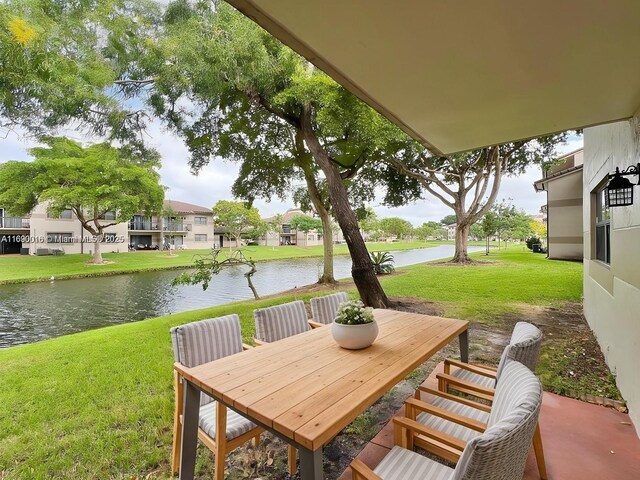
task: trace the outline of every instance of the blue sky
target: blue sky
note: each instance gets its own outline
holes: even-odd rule
[[[167,198],[211,207],[219,200],[231,198],[231,186],[237,174],[237,167],[232,163],[221,159],[202,169],[198,176],[192,175],[189,170],[187,149],[179,138],[163,129],[158,122],[151,122],[148,131],[148,141],[162,154],[161,182],[169,188]],[[503,179],[499,199],[513,199],[513,204],[531,214],[538,213],[540,206],[546,201],[545,194],[535,192],[531,184],[542,176],[539,167],[531,167],[524,174],[517,177],[507,177]],[[373,208],[380,217],[391,216],[400,216],[410,221],[416,226],[428,221],[438,221],[453,212],[439,201],[432,197],[425,200],[397,208],[389,208],[374,202]],[[10,160],[29,160],[28,150],[35,143],[11,133],[6,139],[0,139],[0,163]],[[292,202],[273,201],[269,203],[257,199],[255,205],[264,217],[280,213],[293,206]],[[572,136],[567,144],[561,146],[558,153],[566,153],[582,147],[582,137]],[[75,131],[65,131],[64,134],[84,143],[87,138]]]

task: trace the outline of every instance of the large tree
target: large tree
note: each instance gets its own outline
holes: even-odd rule
[[[467,252],[468,238],[471,225],[480,220],[493,206],[497,197],[503,176],[521,173],[530,165],[548,161],[554,156],[556,145],[566,139],[565,133],[526,141],[520,141],[498,146],[493,146],[470,152],[447,156],[439,156],[431,155],[417,145],[413,147],[414,153],[403,158],[396,156],[389,157],[388,161],[404,174],[418,181],[424,190],[438,199],[454,211],[457,225],[455,251],[453,263],[466,263],[471,261]]]
[[[88,0],[80,2],[62,2],[55,0],[9,0],[0,4],[0,133],[6,135],[14,129],[22,133],[38,135],[57,131],[60,127],[68,127],[121,142],[139,154],[145,153],[141,133],[144,126],[144,112],[134,103],[127,103],[130,93],[120,81],[136,75],[137,63],[129,60],[140,53],[143,40],[158,21],[160,9],[155,2],[148,0]]]
[[[30,150],[35,159],[31,162],[11,161],[0,165],[0,204],[13,214],[20,216],[27,215],[39,202],[47,202],[49,210],[56,215],[67,209],[71,209],[86,230],[95,238],[93,263],[103,264],[100,247],[106,229],[119,223],[128,221],[136,213],[156,214],[161,212],[165,189],[159,184],[159,174],[149,165],[136,163],[125,151],[114,148],[105,143],[83,147],[77,142],[64,138],[49,138],[42,139],[47,146]],[[104,220],[107,212],[114,212],[113,220]]]
[[[229,240],[235,239],[236,247],[240,247],[240,241],[242,234],[254,229],[259,229],[264,231],[264,222],[261,220],[258,208],[246,206],[243,202],[221,200],[216,203],[212,210],[215,224],[224,229]],[[232,249],[230,241],[228,249]]]
[[[165,35],[148,56],[141,60],[154,80],[154,89],[149,102],[159,114],[186,139],[193,155],[192,164],[197,167],[207,163],[226,148],[228,142],[240,139],[259,145],[264,135],[276,135],[280,132],[290,132],[291,141],[310,155],[315,168],[320,168],[326,182],[332,212],[341,228],[352,258],[352,275],[361,297],[368,306],[385,307],[388,301],[373,270],[373,265],[359,231],[357,218],[349,202],[349,185],[362,166],[381,159],[393,138],[406,138],[402,132],[327,76],[236,11],[222,3],[212,5],[202,2],[191,5],[185,1],[177,1],[169,6],[166,14]],[[269,130],[243,128],[266,120],[270,123]],[[278,158],[278,149],[264,150],[265,154]],[[235,139],[224,133],[233,130]]]
[[[408,221],[399,217],[385,217],[379,220],[379,227],[386,236],[394,236],[402,239],[406,236],[411,233],[413,229],[413,225]]]
[[[309,216],[300,214],[293,217],[290,222],[291,227],[298,231],[305,233],[305,247],[307,243],[308,232],[312,230],[322,231],[322,222],[318,219]]]

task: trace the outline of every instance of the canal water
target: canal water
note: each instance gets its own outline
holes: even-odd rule
[[[162,315],[223,304],[235,301],[253,298],[243,274],[247,271],[246,267],[233,267],[224,270],[212,280],[208,289],[204,292],[200,286],[171,286],[171,282],[181,271],[174,270],[69,280],[0,286],[0,348],[31,342],[105,326],[131,322]],[[315,283],[322,269],[322,258],[301,258],[258,263],[253,280],[259,295],[267,295]],[[404,266],[451,257],[455,248],[450,245],[393,252],[396,267]],[[336,278],[350,277],[351,261],[349,256],[336,256],[334,264]],[[470,251],[480,250],[484,247],[469,247]]]

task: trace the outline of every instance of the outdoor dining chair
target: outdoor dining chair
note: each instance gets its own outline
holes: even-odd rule
[[[497,368],[470,364],[447,358],[444,362],[444,373],[436,375],[439,391],[447,392],[451,389],[480,398],[487,400],[492,399],[497,380],[500,376],[505,363],[509,359],[513,359],[527,366],[530,370],[534,372],[539,356],[543,336],[541,330],[534,325],[526,322],[518,322],[515,326],[509,343],[503,351]],[[456,370],[451,370],[452,365]]]
[[[364,463],[356,459],[351,465],[354,480],[461,480],[465,479],[482,480],[496,479],[505,480],[521,480],[523,475],[534,431],[537,424],[542,398],[542,387],[535,375],[526,367],[518,362],[510,361],[503,367],[501,382],[497,385],[494,405],[487,420],[486,429],[466,442],[426,426],[413,419],[398,417],[394,418],[395,445],[374,470],[369,469]],[[456,467],[452,468],[412,451],[415,445],[448,460],[455,454]],[[469,421],[452,414],[442,413],[450,420],[464,423]],[[442,452],[450,454],[443,457]]]
[[[175,360],[187,367],[193,367],[237,353],[251,347],[243,345],[239,317],[234,314],[221,317],[199,321],[175,327],[170,330]],[[224,480],[225,455],[253,438],[258,446],[262,429],[241,415],[232,410],[228,410],[226,406],[205,394],[201,394],[198,437],[215,454],[215,480]],[[175,409],[172,463],[172,472],[177,474],[180,463],[183,401],[183,386],[181,377],[175,372]]]
[[[257,309],[253,311],[255,323],[255,339],[257,345],[277,341],[309,330],[324,325],[308,319],[304,301],[295,301],[261,309]]]
[[[491,402],[494,397],[495,388],[501,376],[505,364],[510,360],[518,361],[534,372],[538,361],[543,337],[541,330],[534,325],[526,322],[518,322],[515,326],[509,343],[503,351],[499,364],[497,368],[470,364],[447,358],[444,363],[444,374],[437,374],[438,390],[445,393],[453,390]],[[444,407],[453,412],[479,419],[478,409],[482,410],[487,406],[474,402],[474,408],[463,408],[460,404],[460,397],[450,402],[439,397],[435,401],[440,403],[439,407]],[[547,478],[542,440],[539,426],[537,426],[534,435],[534,448],[540,476],[543,480]],[[430,390],[420,386],[416,392],[416,398],[420,399],[420,391]],[[459,434],[465,431],[457,428]],[[451,370],[452,365],[456,370]]]
[[[336,293],[320,297],[311,298],[310,303],[312,314],[312,318],[317,322],[323,324],[330,324],[334,321],[338,307],[342,303],[348,301],[348,295],[345,291]]]

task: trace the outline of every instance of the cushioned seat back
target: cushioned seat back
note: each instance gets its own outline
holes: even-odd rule
[[[522,480],[527,458],[530,451],[533,434],[537,423],[542,399],[542,388],[538,379],[528,368],[518,362],[509,360],[505,363],[502,376],[497,386],[487,430],[481,435],[471,440],[466,446],[455,469],[452,480]]]
[[[320,323],[329,324],[334,321],[338,307],[342,303],[348,301],[348,296],[346,292],[339,292],[337,293],[321,297],[311,298],[310,303],[313,320]]]
[[[310,328],[304,303],[302,300],[292,302],[262,309],[254,310],[253,314],[255,319],[256,339],[266,342],[271,342],[283,339],[309,330]]]
[[[533,372],[537,364],[543,337],[541,330],[534,325],[526,322],[518,322],[515,326],[509,343],[503,352],[496,373],[496,378],[500,378],[504,366],[507,359],[514,360],[521,363],[527,367]]]
[[[193,367],[237,353],[243,350],[239,316],[234,314],[221,317],[199,321],[175,327],[170,330],[175,360],[188,367]],[[201,404],[205,404],[213,400],[203,394]]]

